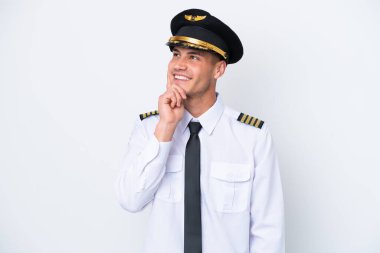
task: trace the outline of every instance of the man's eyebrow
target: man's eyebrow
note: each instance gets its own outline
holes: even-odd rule
[[[199,51],[190,51],[186,53],[189,54],[190,54],[202,56],[204,55],[203,52]]]
[[[191,55],[205,56],[203,55],[205,54],[201,51],[197,50],[192,50],[194,51],[187,51],[186,54]],[[175,48],[171,51],[176,53],[180,53],[182,52],[178,49]]]

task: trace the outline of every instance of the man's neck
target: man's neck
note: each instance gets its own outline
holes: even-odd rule
[[[185,108],[192,116],[197,118],[207,111],[209,109],[215,104],[217,98],[215,90],[214,92],[207,96],[196,97],[192,97],[188,98],[185,102]]]

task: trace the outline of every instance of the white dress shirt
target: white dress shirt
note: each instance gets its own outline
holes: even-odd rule
[[[203,253],[285,253],[283,196],[279,168],[270,133],[265,122],[261,129],[242,123],[237,120],[240,113],[223,105],[219,95],[215,104],[198,119],[202,126],[199,136],[201,144],[201,197],[202,243]],[[179,122],[171,142],[159,142],[154,135],[155,128],[160,116],[154,115],[142,120],[138,119],[129,141],[127,153],[118,177],[116,188],[118,199],[122,207],[131,212],[141,211],[148,203],[152,205],[148,229],[142,253],[182,253],[184,249],[184,161],[186,144],[190,135],[187,125],[193,118],[189,112],[185,111],[184,118]]]

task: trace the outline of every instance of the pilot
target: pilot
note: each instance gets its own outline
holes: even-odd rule
[[[118,199],[122,207],[131,212],[138,212],[148,205],[152,205],[145,242],[141,253],[285,253],[284,238],[284,217],[283,196],[279,166],[268,125],[258,118],[232,109],[223,103],[221,94],[216,92],[217,80],[223,76],[228,65],[237,63],[243,57],[243,46],[238,36],[230,27],[208,12],[200,9],[189,9],[179,13],[171,21],[171,35],[167,44],[173,55],[168,65],[166,91],[158,97],[158,109],[139,115],[129,141],[127,151],[118,176],[116,187]]]

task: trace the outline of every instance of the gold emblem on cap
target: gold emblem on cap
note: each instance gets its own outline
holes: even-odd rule
[[[195,15],[197,16],[191,15],[186,15],[184,16],[186,20],[194,22],[195,21],[199,21],[203,20],[208,16],[204,15],[206,16],[201,16]]]

